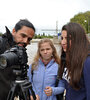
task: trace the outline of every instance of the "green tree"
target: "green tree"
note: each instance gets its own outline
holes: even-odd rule
[[[0,31],[0,36],[2,36],[2,33]]]
[[[86,32],[86,33],[90,33],[90,11],[86,11],[88,12],[81,13],[83,12],[79,13],[72,18],[71,17],[70,22],[75,22],[81,24],[84,28]]]

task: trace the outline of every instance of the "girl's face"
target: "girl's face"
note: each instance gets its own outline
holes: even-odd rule
[[[66,52],[67,46],[67,31],[63,30],[61,36],[61,45],[64,51],[65,52]]]
[[[49,43],[47,41],[46,43],[42,43],[40,46],[40,53],[43,60],[46,61],[50,60],[52,57],[53,50],[52,49]]]

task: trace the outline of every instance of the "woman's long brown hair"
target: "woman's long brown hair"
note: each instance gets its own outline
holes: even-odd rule
[[[90,51],[89,48],[90,44],[88,38],[86,36],[85,30],[83,28],[80,24],[74,23],[70,22],[72,23],[69,23],[65,25],[62,27],[62,32],[63,30],[67,31],[67,43],[66,58],[66,66],[68,70],[69,74],[68,74],[70,77],[70,84],[73,88],[77,89],[81,88],[80,87],[79,83],[82,76],[83,64],[87,56]],[[62,78],[63,73],[65,65],[64,67],[64,65],[62,59],[61,61],[60,74],[60,78]],[[69,43],[69,42],[71,39],[71,47]],[[62,55],[64,51],[62,49],[62,54],[60,55]]]

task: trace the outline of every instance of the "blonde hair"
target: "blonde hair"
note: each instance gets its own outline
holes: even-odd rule
[[[53,51],[52,56],[53,54],[53,58],[54,58],[56,63],[59,64],[60,64],[60,59],[58,55],[55,47],[53,43],[50,39],[46,38],[43,39],[38,42],[38,48],[36,56],[34,58],[32,65],[32,70],[35,70],[37,65],[38,65],[38,61],[41,56],[40,54],[40,50],[41,44],[45,43],[49,43],[49,44],[51,47]]]

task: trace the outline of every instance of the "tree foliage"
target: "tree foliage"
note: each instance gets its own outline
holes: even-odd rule
[[[81,13],[83,12],[79,13],[72,18],[71,17],[70,22],[74,22],[78,23],[82,25],[86,32],[86,33],[90,33],[90,11],[86,11],[88,12]]]
[[[2,36],[2,33],[0,31],[0,36]]]

